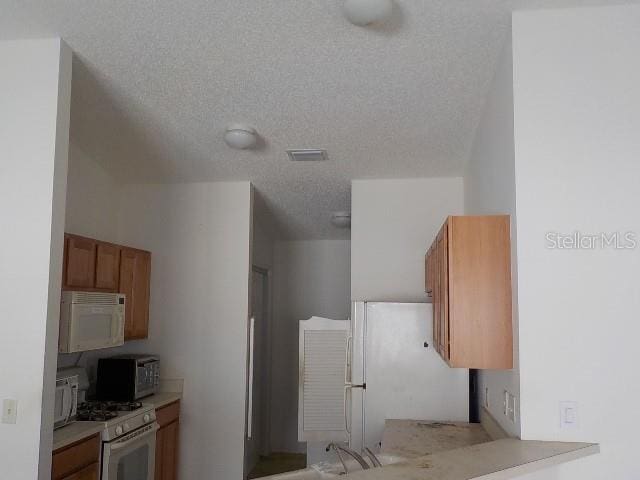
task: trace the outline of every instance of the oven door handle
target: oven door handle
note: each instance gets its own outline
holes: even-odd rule
[[[121,441],[117,441],[108,446],[112,452],[120,450],[127,447],[136,442],[152,434],[155,434],[159,430],[159,426],[156,422],[152,428],[144,432],[132,437],[129,439]]]

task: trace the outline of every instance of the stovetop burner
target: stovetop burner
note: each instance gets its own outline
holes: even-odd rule
[[[106,421],[118,416],[118,412],[128,412],[136,410],[142,407],[142,402],[126,402],[104,401],[88,401],[78,406],[77,415],[77,419],[81,421]]]

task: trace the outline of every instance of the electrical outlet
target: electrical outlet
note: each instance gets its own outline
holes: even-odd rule
[[[506,417],[508,414],[509,396],[509,392],[506,390],[504,390],[503,401],[503,413]]]
[[[516,397],[512,394],[506,390],[504,390],[503,405],[503,414],[511,421],[515,424],[516,416]]]
[[[2,406],[2,423],[7,424],[15,424],[17,420],[17,401],[13,399],[4,399]]]
[[[574,401],[560,401],[560,427],[564,429],[579,429],[578,403]]]

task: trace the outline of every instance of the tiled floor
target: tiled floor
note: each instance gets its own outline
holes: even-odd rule
[[[306,468],[306,454],[282,453],[273,453],[267,457],[261,456],[257,464],[248,476],[249,479],[253,479],[285,472],[297,470]]]

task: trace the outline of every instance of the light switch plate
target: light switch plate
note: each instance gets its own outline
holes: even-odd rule
[[[17,420],[17,401],[13,399],[4,399],[2,405],[2,423],[7,424],[15,424]]]
[[[560,427],[563,429],[579,429],[578,402],[572,401],[561,401],[559,405],[560,405]]]

